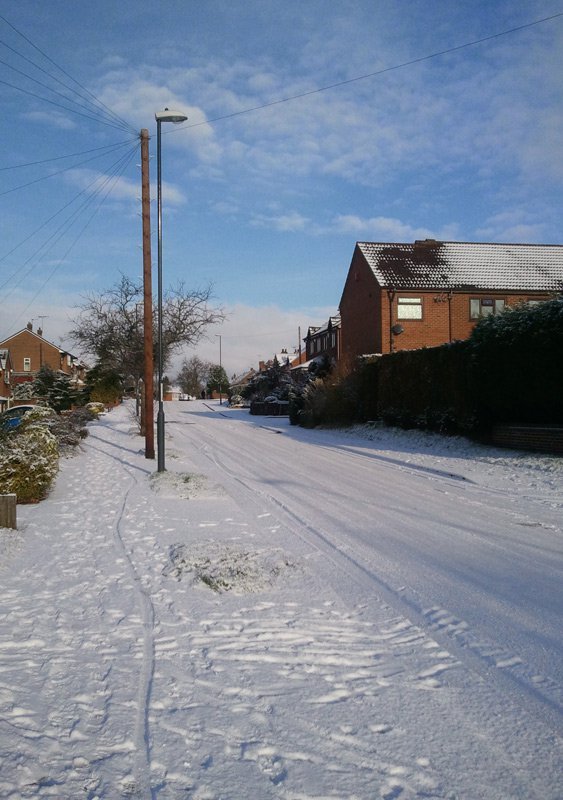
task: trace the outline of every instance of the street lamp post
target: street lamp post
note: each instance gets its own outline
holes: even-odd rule
[[[215,335],[219,338],[219,364],[220,368],[219,375],[219,387],[220,401],[220,405],[222,405],[222,348],[221,350],[222,337],[219,333]]]
[[[167,107],[164,111],[155,113],[155,119],[157,123],[157,204],[158,226],[158,402],[157,425],[157,469],[159,473],[165,471],[165,419],[163,401],[163,357],[164,353],[163,340],[162,255],[162,187],[161,164],[161,122],[182,123],[188,118],[183,112],[170,111]]]

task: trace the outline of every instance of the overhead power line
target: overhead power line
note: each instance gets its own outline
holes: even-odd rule
[[[75,114],[105,125],[122,130],[123,126],[112,123],[100,117],[85,113],[72,108],[45,97],[3,80],[0,80],[0,83],[8,87],[45,102]],[[128,126],[128,130],[134,130]]]
[[[174,129],[166,130],[167,135],[180,131],[225,120],[282,104],[364,80],[375,77],[465,49],[527,29],[563,17],[563,11],[555,14],[474,40],[454,46],[371,72],[293,95],[200,122],[189,124],[184,124]]]
[[[31,239],[67,208],[71,206],[75,201],[90,190],[92,186],[99,182],[99,176],[96,176],[92,181],[47,219],[10,250],[0,257],[0,263],[4,261],[17,250]],[[11,280],[13,274],[2,284],[0,284],[0,290]],[[129,151],[135,153],[137,149],[137,144]],[[113,169],[115,165],[111,165],[110,170]],[[116,164],[121,163],[120,159]],[[110,153],[103,153],[105,155]]]
[[[101,123],[124,129],[136,134],[133,126],[117,114],[59,65],[46,53],[4,17],[0,13],[0,19],[75,85],[79,87],[85,95],[75,89],[51,73],[47,71],[41,66],[17,51],[9,45],[5,45],[23,59],[89,104],[91,112],[96,115],[91,118]],[[28,92],[20,87],[15,86],[2,82],[7,85],[48,102],[54,102]],[[83,107],[71,98],[65,98],[69,101]],[[61,94],[55,90],[47,87],[52,93]],[[81,113],[63,106],[67,110],[76,113]]]
[[[73,103],[79,108],[87,112],[90,118],[98,119],[99,121],[117,128],[123,129],[123,124],[106,115],[100,115],[99,110],[94,106],[81,103],[51,87],[47,84],[35,78],[22,70],[20,70],[2,59],[0,59],[0,63],[20,75],[59,97],[68,102]],[[60,106],[74,113],[79,113],[75,109],[64,106]],[[11,86],[19,91],[26,91],[19,87],[12,85]],[[53,102],[48,98],[44,97],[43,100],[49,102]],[[128,131],[129,126],[125,127]]]
[[[70,229],[79,216],[101,197],[96,207],[79,233],[43,284],[41,289],[54,274],[88,226],[99,209],[114,188],[118,180],[137,153],[137,145],[127,153],[122,156],[112,166],[109,173],[100,180],[99,176],[85,189],[77,195],[74,199],[85,193],[92,185],[97,184],[92,194],[87,197],[83,201],[35,251],[25,262],[18,267],[2,286],[6,286],[17,274],[20,278],[11,288],[4,293],[5,298],[9,297],[15,290],[31,273],[36,266],[52,251],[55,246]]]
[[[42,66],[18,51],[6,42],[0,39],[1,44],[17,56],[53,80],[58,84],[87,102],[94,108],[97,113],[101,112],[120,126],[130,131],[131,126],[114,112],[98,100],[95,105],[87,98],[56,76],[45,70]],[[31,76],[29,76],[6,62],[3,62],[9,67],[34,81],[37,81]],[[47,86],[50,91],[56,91]],[[67,96],[60,93],[63,97]]]
[[[61,156],[53,157],[36,161],[8,166],[0,167],[0,172],[14,169],[18,169],[31,166],[35,166],[69,158],[77,157],[83,155],[87,155],[91,153],[106,150],[110,152],[122,146],[130,144],[132,139],[122,141],[113,143],[109,145],[101,146],[97,148],[91,148],[87,150]]]
[[[103,153],[99,153],[84,160],[35,179],[6,190],[0,193],[0,197],[6,195],[23,188],[33,185],[71,170],[102,157],[127,145],[131,145],[131,141],[122,144],[110,147]]]

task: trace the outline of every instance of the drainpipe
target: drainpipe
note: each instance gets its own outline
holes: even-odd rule
[[[389,302],[389,337],[390,353],[393,353],[394,349],[394,341],[392,328],[393,326],[393,302],[395,295],[395,289],[388,289],[387,291]]]

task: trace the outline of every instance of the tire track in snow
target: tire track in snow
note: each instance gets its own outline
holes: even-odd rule
[[[507,693],[512,701],[521,702],[524,697],[535,706],[539,718],[544,720],[559,736],[563,733],[563,700],[560,686],[546,676],[526,673],[524,664],[518,656],[489,641],[470,629],[468,625],[444,608],[425,608],[413,598],[402,595],[382,577],[369,569],[363,562],[357,547],[347,542],[345,551],[333,538],[321,531],[302,514],[295,511],[269,491],[256,487],[250,476],[246,479],[223,463],[218,453],[219,446],[214,436],[198,427],[199,449],[202,455],[211,462],[229,479],[242,488],[248,500],[265,502],[272,508],[276,519],[305,544],[314,548],[346,575],[355,586],[362,586],[368,596],[376,591],[382,599],[427,633],[433,639],[447,649],[469,669]],[[182,431],[181,437],[191,438]],[[456,621],[445,624],[446,619]]]

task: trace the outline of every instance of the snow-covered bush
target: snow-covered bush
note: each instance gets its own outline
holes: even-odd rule
[[[28,400],[35,397],[36,393],[35,388],[34,381],[26,381],[26,382],[15,385],[13,389],[13,398],[19,400]]]
[[[3,435],[0,440],[0,493],[16,493],[18,503],[38,502],[47,495],[58,470],[59,450],[56,439],[43,422],[25,419],[18,428]],[[31,417],[38,414],[35,410],[25,417]]]
[[[299,414],[299,423],[305,427],[313,427],[325,421],[325,415],[327,404],[327,387],[325,383],[322,379],[315,379],[307,384],[303,391],[303,406]]]
[[[20,425],[20,432],[23,432],[27,427],[39,424],[47,425],[52,420],[56,419],[56,412],[50,407],[42,405],[37,405],[22,418]]]
[[[100,402],[93,401],[86,404],[85,408],[89,411],[95,416],[97,416],[105,411],[104,403]]]
[[[87,423],[97,418],[95,414],[84,407],[80,407],[72,411],[57,415],[52,419],[48,421],[48,428],[57,440],[61,455],[70,455],[82,439],[86,438],[88,434],[86,427]]]

